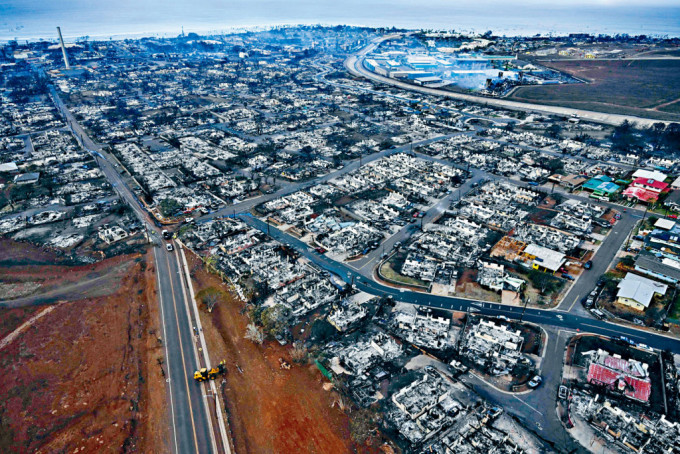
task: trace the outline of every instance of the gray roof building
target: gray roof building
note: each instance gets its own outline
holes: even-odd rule
[[[35,172],[31,172],[33,173],[28,173],[16,175],[14,179],[14,183],[19,184],[29,184],[37,182],[39,180],[40,174]]]
[[[665,259],[661,261],[649,255],[640,255],[635,263],[635,270],[641,273],[658,278],[659,279],[672,284],[677,284],[680,280],[680,268],[664,262],[672,260],[673,259]],[[677,265],[680,266],[680,261]]]

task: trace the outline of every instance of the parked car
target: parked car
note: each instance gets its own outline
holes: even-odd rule
[[[539,376],[537,375],[533,377],[527,384],[528,387],[534,389],[538,387],[542,382],[542,378]]]
[[[450,365],[453,369],[462,373],[466,373],[469,369],[469,368],[459,361],[455,360],[450,361]]]
[[[589,260],[584,263],[584,269],[588,270],[592,268],[592,260]]]
[[[619,340],[633,346],[637,345],[636,344],[636,342],[629,338],[625,336],[621,336],[620,335]]]
[[[653,349],[645,344],[638,344],[637,346],[638,348],[652,352],[654,351]]]
[[[568,395],[568,389],[566,386],[562,385],[559,388],[558,393],[558,397],[561,399],[566,399]]]
[[[566,279],[572,281],[576,279],[572,276],[566,273],[562,273],[562,277]]]
[[[605,318],[605,314],[601,311],[597,309],[591,309],[590,311],[592,315],[596,317],[597,319],[601,320]]]

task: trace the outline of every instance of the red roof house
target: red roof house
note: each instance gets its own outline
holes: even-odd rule
[[[660,194],[668,190],[669,186],[667,183],[651,179],[641,178],[637,178],[623,191],[622,195],[632,199],[633,198],[643,202],[656,202],[658,199]]]
[[[646,370],[640,363],[611,356],[602,351],[603,355],[589,365],[587,378],[588,382],[597,385],[606,387],[613,391],[621,393],[627,397],[642,402],[648,402],[651,392],[651,383]]]

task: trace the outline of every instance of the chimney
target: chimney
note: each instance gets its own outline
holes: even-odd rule
[[[58,25],[57,29],[59,37],[60,45],[62,52],[65,65],[66,70],[70,69],[70,65],[68,57],[64,43],[60,27]]]

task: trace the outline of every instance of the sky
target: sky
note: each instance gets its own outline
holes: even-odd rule
[[[224,31],[231,28],[267,25],[310,23],[449,29],[464,31],[494,31],[511,35],[547,32],[567,33],[571,32],[651,34],[680,35],[680,0],[195,0],[0,0],[0,41],[10,39],[54,39],[55,26],[60,25],[65,37],[146,34],[177,34],[183,25],[186,31]]]

